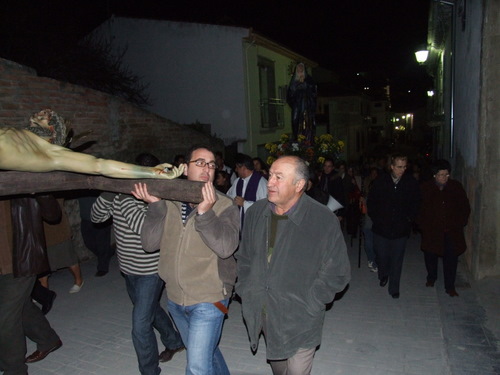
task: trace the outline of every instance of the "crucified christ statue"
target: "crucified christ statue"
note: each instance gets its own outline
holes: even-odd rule
[[[79,153],[62,146],[66,138],[66,128],[63,117],[48,108],[37,113],[30,118],[30,125],[25,129],[18,129],[10,127],[0,128],[0,169],[17,171],[34,172],[66,171],[117,178],[136,179],[148,178],[161,179],[173,179],[183,174],[184,164],[176,168],[167,163],[158,165],[154,167],[145,167],[113,160],[98,158],[89,154]]]

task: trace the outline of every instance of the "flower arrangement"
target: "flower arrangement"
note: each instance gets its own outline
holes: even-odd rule
[[[282,134],[280,140],[281,141],[268,143],[264,146],[268,151],[269,155],[266,162],[270,165],[280,156],[285,155],[293,155],[298,156],[308,162],[310,166],[321,165],[325,160],[328,156],[334,160],[338,160],[344,147],[344,141],[335,141],[331,134],[324,134],[320,136],[316,136],[313,143],[307,141],[305,135],[299,135],[296,141],[292,141],[288,134]]]

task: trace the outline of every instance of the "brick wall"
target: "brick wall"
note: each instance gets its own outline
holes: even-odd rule
[[[153,153],[163,161],[172,161],[174,155],[185,152],[186,148],[195,143],[205,143],[210,141],[210,137],[187,127],[179,125],[140,108],[121,99],[98,91],[38,76],[34,70],[7,60],[0,59],[0,126],[25,127],[32,114],[49,107],[64,117],[77,134],[89,131],[93,132],[84,141],[94,140],[98,143],[84,151],[95,155],[125,161],[133,159],[134,155],[147,151]],[[73,147],[79,144],[74,142]]]
[[[73,143],[72,148],[86,141],[97,141],[86,152],[97,156],[131,162],[137,154],[143,152],[154,153],[162,162],[171,162],[175,154],[182,154],[194,143],[212,144],[216,148],[221,149],[221,145],[213,144],[213,139],[204,134],[172,122],[142,109],[119,98],[94,90],[38,76],[36,71],[11,61],[0,59],[0,126],[25,127],[28,123],[31,115],[45,108],[50,108],[63,116],[76,135],[89,131],[93,132],[86,138]],[[68,201],[66,207],[72,224],[75,246],[81,260],[92,256],[84,246],[80,235],[78,203]]]

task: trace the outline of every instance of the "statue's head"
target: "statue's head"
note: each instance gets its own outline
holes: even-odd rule
[[[60,115],[50,109],[46,109],[34,114],[30,119],[30,125],[26,129],[30,131],[53,144],[64,145],[66,139],[67,131],[65,121]]]
[[[303,78],[307,75],[307,70],[306,72],[305,64],[301,62],[299,62],[296,66],[295,73],[296,79]]]

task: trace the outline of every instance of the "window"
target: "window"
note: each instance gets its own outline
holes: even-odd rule
[[[262,128],[284,128],[284,106],[286,95],[286,87],[280,87],[279,93],[279,97],[276,96],[275,71],[274,63],[272,60],[259,56],[258,60],[259,82],[260,99],[261,121]]]

